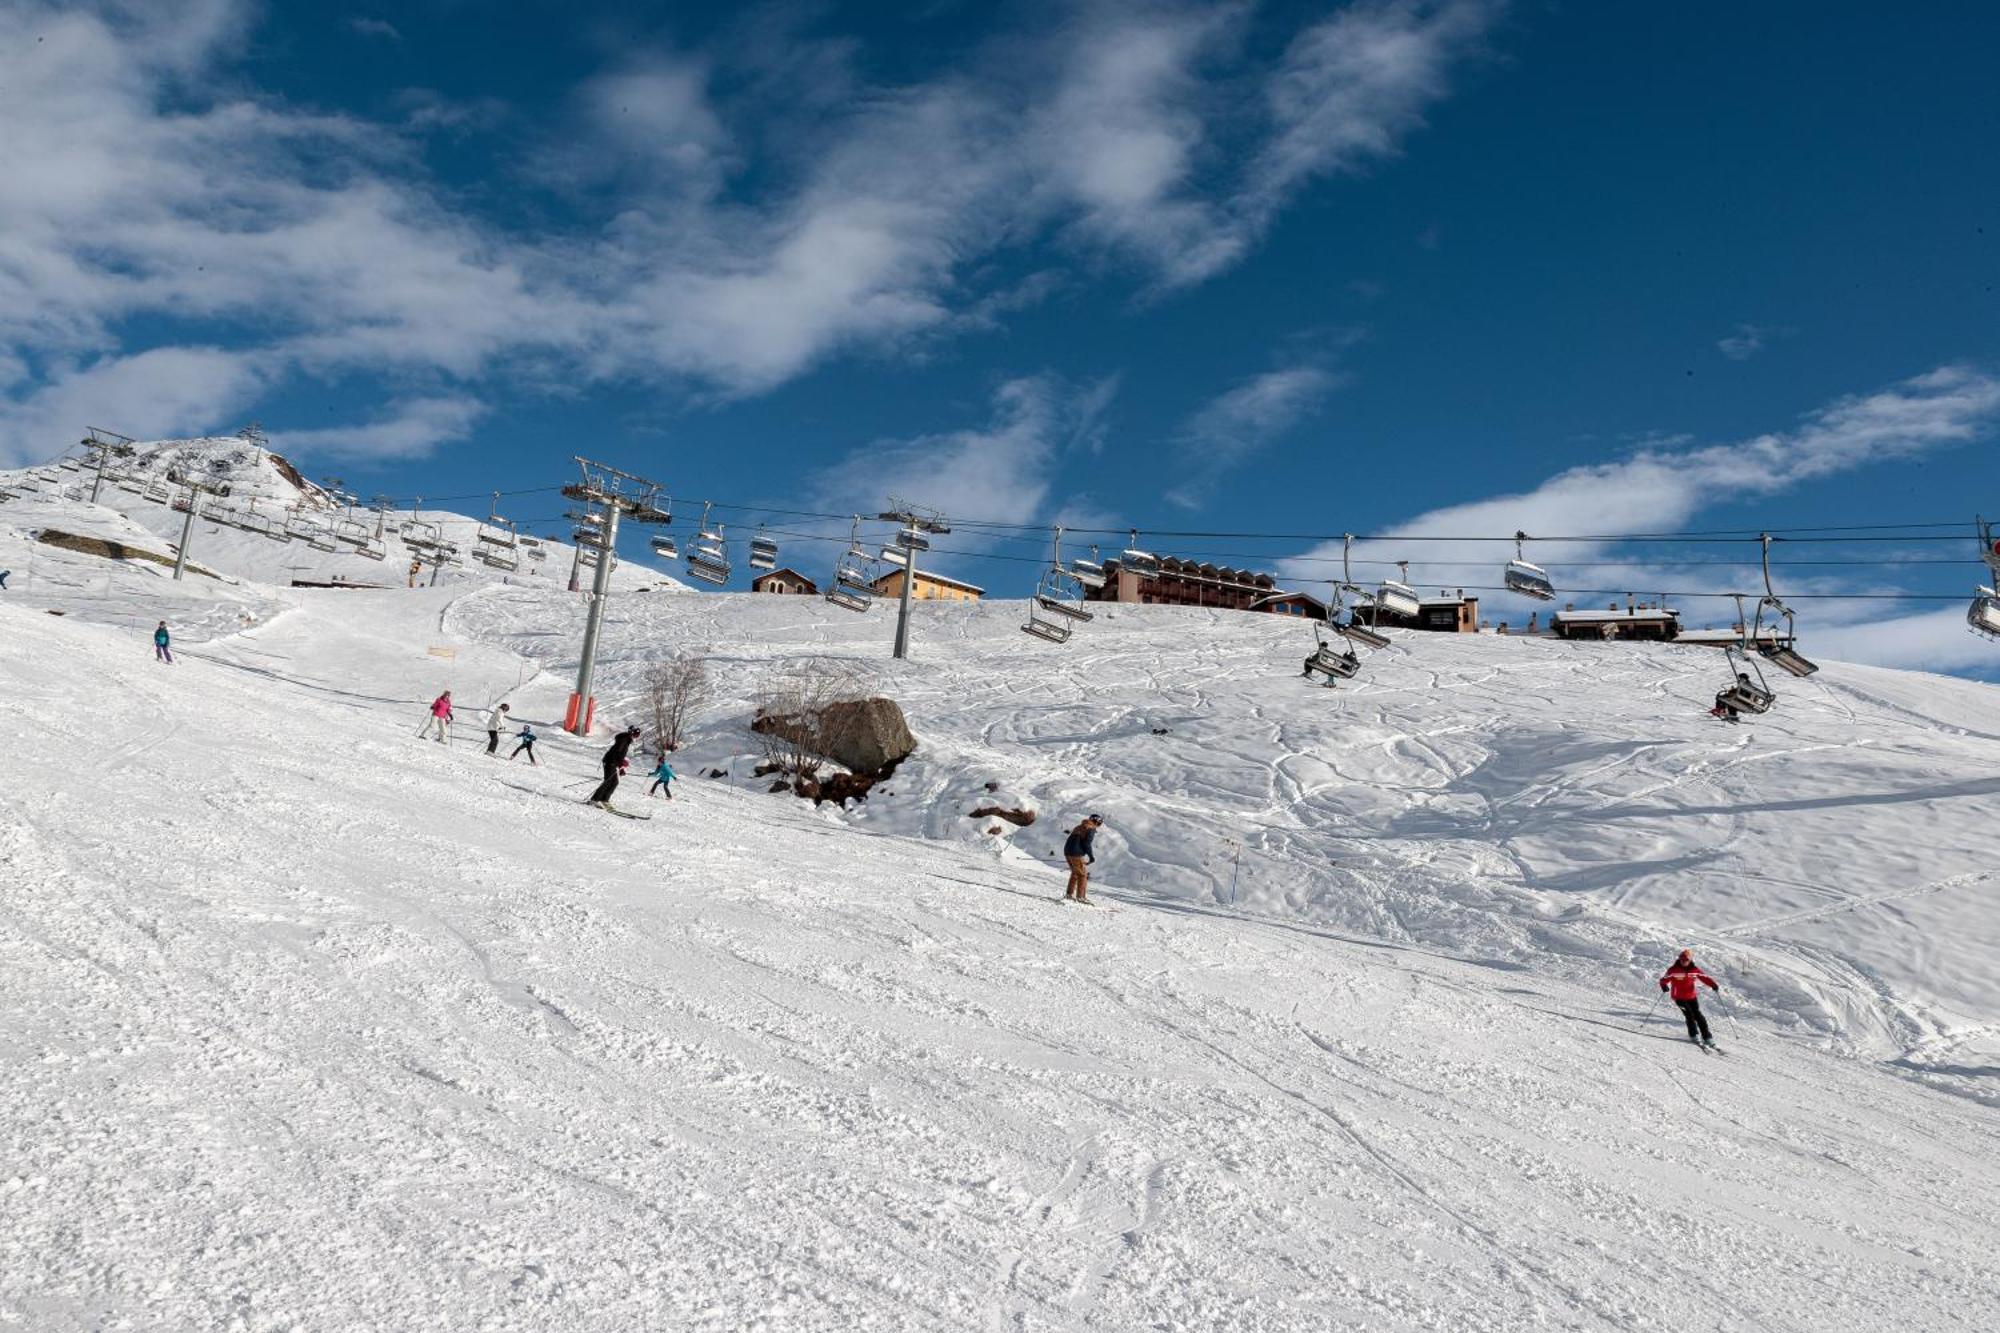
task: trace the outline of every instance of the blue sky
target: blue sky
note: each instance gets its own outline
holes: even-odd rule
[[[577,451],[661,478],[679,500],[835,512],[880,506],[885,490],[1005,523],[1301,535],[1278,540],[1161,536],[1155,544],[1323,578],[1321,534],[1544,535],[1963,521],[1967,529],[1789,546],[1784,585],[1794,592],[1912,591],[1963,599],[1976,578],[1969,518],[2000,506],[1992,430],[2000,417],[2000,112],[1984,57],[2000,44],[2000,12],[1986,6],[1773,5],[964,3],[710,7],[565,4],[0,3],[0,459],[46,458],[93,424],[148,438],[264,422],[277,447],[368,492],[445,495],[555,484]],[[1801,602],[1808,639],[1842,655],[1979,671],[1995,650],[1963,633],[1961,602]],[[1745,545],[1575,542],[1537,547],[1565,587],[1717,591],[1745,586]],[[961,534],[948,566],[1001,592],[1024,592],[1046,537]],[[1426,585],[1491,584],[1495,548],[1413,541],[1364,546],[1366,560],[1412,559]],[[814,573],[831,550],[794,540],[786,558]],[[523,496],[516,512],[552,521],[557,501]],[[1719,603],[1686,601],[1695,623],[1720,619]],[[758,515],[724,511],[743,536]]]

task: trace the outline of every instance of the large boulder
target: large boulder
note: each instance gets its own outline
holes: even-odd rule
[[[829,703],[809,713],[761,714],[752,722],[752,730],[785,736],[801,746],[858,774],[876,774],[898,763],[915,749],[916,742],[896,701],[877,697]]]

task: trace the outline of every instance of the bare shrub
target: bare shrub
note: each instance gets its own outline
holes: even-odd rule
[[[770,770],[797,780],[815,778],[826,757],[822,739],[822,720],[827,706],[853,698],[858,691],[850,667],[834,659],[807,658],[784,673],[767,678],[756,699],[756,712],[751,725]]]
[[[656,742],[665,753],[678,749],[696,719],[711,697],[712,686],[705,657],[690,653],[684,653],[649,664],[644,681],[646,695],[651,706]]]

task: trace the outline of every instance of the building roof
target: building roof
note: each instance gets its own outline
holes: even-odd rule
[[[1271,605],[1296,600],[1308,602],[1324,611],[1328,603],[1314,595],[1301,591],[1279,591],[1260,597],[1252,602],[1249,609],[1259,610]]]
[[[918,568],[914,573],[918,582],[927,582],[960,589],[984,596],[984,587]],[[874,584],[878,586],[903,573],[903,567],[897,566],[885,572],[874,580]]]
[[[816,587],[815,581],[809,577],[788,566],[762,572],[753,578],[751,582],[753,587],[758,583],[784,576],[788,576],[811,587]]]
[[[1626,610],[1565,610],[1553,612],[1550,618],[1552,623],[1558,621],[1574,623],[1613,623],[1678,619],[1678,610],[1670,608],[1653,608]]]

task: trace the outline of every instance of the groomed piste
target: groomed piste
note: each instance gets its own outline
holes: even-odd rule
[[[559,733],[583,608],[558,586],[491,574],[374,591],[292,588],[247,545],[212,578],[171,585],[160,566],[37,546],[37,581],[0,599],[0,687],[11,706],[1,843],[0,1312],[23,1328],[1048,1329],[1981,1329],[1999,1324],[1999,932],[1982,833],[2000,810],[1993,686],[1828,662],[1752,725],[1705,717],[1721,657],[1712,649],[1396,633],[1359,680],[1328,692],[1300,679],[1301,627],[1274,617],[1117,606],[1064,648],[1024,640],[1020,603],[922,608],[916,661],[887,661],[887,621],[807,599],[628,591],[609,617],[597,692],[604,727],[634,719],[644,665],[673,651],[705,657],[718,687],[649,823],[612,820],[580,804],[604,744]],[[769,682],[826,663],[902,705],[921,744],[893,778],[844,811],[763,790],[745,723]],[[448,747],[414,739],[428,700],[446,686],[468,710],[501,700],[544,733],[541,768],[489,759],[475,725]],[[148,534],[124,511],[51,500],[0,509],[0,562],[22,570],[31,526]],[[1708,1008],[1722,1052],[1692,1047],[1654,980],[1683,947],[1724,985]],[[1101,810],[1093,910],[1059,904],[1061,829]],[[154,662],[148,634],[162,616],[178,630],[174,667]],[[987,803],[1036,811],[1031,826],[969,815]]]

